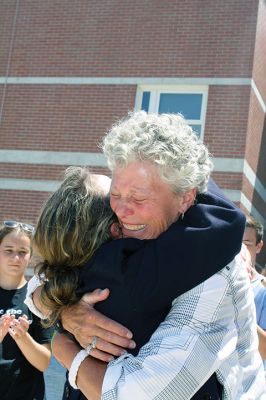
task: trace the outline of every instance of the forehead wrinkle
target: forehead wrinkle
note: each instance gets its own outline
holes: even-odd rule
[[[146,188],[135,186],[130,186],[130,188],[128,190],[131,193],[139,192],[143,193],[147,193],[148,189]],[[122,192],[128,189],[123,185],[122,184],[120,188],[119,186],[121,185],[114,184],[112,184],[111,187],[111,189],[114,189],[119,191]]]

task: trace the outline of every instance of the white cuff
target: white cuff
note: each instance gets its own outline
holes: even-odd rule
[[[76,381],[78,370],[80,366],[80,365],[83,361],[88,355],[88,353],[87,351],[83,349],[77,353],[72,362],[71,366],[69,370],[68,379],[70,384],[74,389],[78,389],[78,387],[76,385]]]
[[[40,286],[44,283],[39,279],[40,278],[36,275],[34,275],[29,281],[27,285],[27,293],[24,302],[32,313],[33,313],[38,317],[41,319],[45,319],[46,317],[38,310],[33,301],[32,296],[33,292]]]

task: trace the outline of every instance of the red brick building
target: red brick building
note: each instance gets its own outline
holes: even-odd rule
[[[215,170],[213,175],[225,193],[247,213],[251,214],[266,226],[266,118],[266,2],[262,0],[134,0],[0,0],[0,220],[10,218],[34,222],[45,198],[56,187],[61,173],[68,165],[87,164],[95,171],[107,172],[105,161],[99,148],[102,136],[115,120],[125,115],[128,110],[144,108],[150,112],[182,112],[208,146],[214,158]],[[259,259],[261,263],[266,263],[265,252]]]

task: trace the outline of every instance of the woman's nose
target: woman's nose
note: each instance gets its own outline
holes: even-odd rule
[[[118,200],[113,208],[114,211],[119,219],[122,219],[127,217],[133,214],[134,212],[132,207],[128,201],[120,199],[121,200]]]
[[[13,252],[12,254],[12,258],[17,259],[19,260],[20,258],[20,256],[18,252]]]

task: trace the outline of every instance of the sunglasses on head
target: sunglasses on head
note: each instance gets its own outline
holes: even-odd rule
[[[4,221],[3,225],[9,228],[16,228],[21,227],[24,231],[32,233],[34,231],[34,227],[30,224],[19,222],[10,220],[8,221]]]

